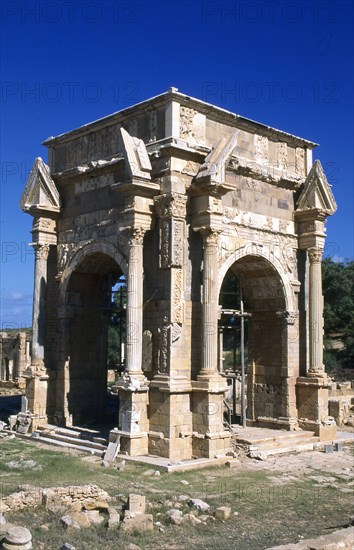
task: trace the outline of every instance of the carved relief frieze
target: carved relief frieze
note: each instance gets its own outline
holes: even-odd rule
[[[171,321],[174,323],[178,323],[183,324],[184,318],[184,311],[183,288],[183,270],[175,268],[171,270]]]
[[[279,142],[277,145],[277,154],[278,168],[285,170],[286,170],[288,165],[287,152],[287,143],[283,142]]]
[[[171,325],[167,315],[164,315],[162,327],[158,329],[159,337],[159,343],[158,372],[162,374],[168,374],[169,368],[169,349],[170,331]]]
[[[306,175],[305,170],[305,153],[304,149],[300,148],[296,148],[295,151],[295,170],[296,174],[300,176],[304,176]]]
[[[195,110],[182,106],[181,105],[180,112],[180,138],[188,140],[195,140],[195,136],[194,132],[193,123],[195,114]]]
[[[268,162],[268,138],[264,136],[261,136],[256,134],[254,137],[255,157],[256,162],[259,163],[263,164]]]

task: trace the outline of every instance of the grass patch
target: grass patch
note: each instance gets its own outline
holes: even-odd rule
[[[94,549],[116,550],[126,548],[130,541],[144,549],[162,549],[231,550],[261,550],[278,544],[296,542],[301,538],[315,537],[347,524],[352,503],[352,494],[340,492],[340,487],[347,487],[347,480],[335,475],[335,486],[323,486],[306,476],[292,479],[285,484],[278,484],[274,478],[284,474],[265,470],[250,471],[229,469],[223,467],[169,474],[162,472],[160,476],[147,476],[143,474],[152,466],[138,465],[127,462],[124,471],[102,468],[99,463],[92,463],[72,453],[65,453],[41,447],[36,443],[17,440],[1,441],[0,458],[0,475],[1,491],[4,496],[18,490],[18,485],[23,483],[43,487],[95,483],[114,497],[111,504],[120,506],[131,492],[137,492],[145,495],[149,506],[147,511],[153,513],[155,521],[160,521],[165,531],[159,532],[158,526],[151,534],[123,536],[118,530],[107,530],[105,526],[66,532],[59,522],[60,514],[53,514],[41,506],[31,510],[14,512],[5,514],[9,521],[28,527],[32,531],[35,549],[56,550],[65,542],[70,542],[77,550]],[[210,504],[212,511],[221,506],[231,506],[233,515],[226,522],[214,521],[206,525],[188,526],[173,526],[167,524],[165,512],[171,506],[167,503],[180,495],[184,495],[201,498]],[[332,475],[315,469],[309,475],[325,476]],[[190,511],[187,504],[182,504],[182,512]]]

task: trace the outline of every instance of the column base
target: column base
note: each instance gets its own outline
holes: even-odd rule
[[[147,433],[145,432],[134,433],[128,432],[115,428],[110,431],[109,438],[109,442],[115,442],[118,436],[120,436],[120,453],[126,454],[130,456],[140,456],[148,454],[148,442]]]
[[[224,429],[224,422],[223,418],[224,408],[224,392],[220,390],[217,394],[215,390],[211,391],[207,389],[202,385],[200,390],[199,380],[193,386],[192,402],[193,424],[193,438],[192,442],[193,448],[193,455],[197,457],[214,458],[217,456],[223,456],[228,452],[232,450],[231,445],[231,440],[232,434]]]
[[[228,388],[227,384],[226,379],[216,372],[212,372],[204,371],[199,374],[196,381],[192,381],[192,387],[194,391],[206,391],[210,393],[224,393]]]
[[[298,418],[304,421],[318,423],[327,422],[329,418],[328,411],[329,380],[326,375],[323,377],[319,377],[315,376],[311,377],[298,377],[296,385]]]
[[[148,429],[147,409],[148,403],[148,387],[144,385],[137,386],[135,383],[131,384],[132,380],[129,381],[128,389],[118,384],[120,407],[118,428],[116,429],[121,436],[121,450],[132,456],[136,456],[148,454],[148,439],[147,435]]]
[[[193,446],[193,455],[198,458],[219,458],[225,456],[232,451],[232,447],[231,442],[232,434],[227,431],[215,432],[217,433],[208,432],[204,435],[198,434],[193,434],[193,438],[192,442]]]
[[[40,426],[46,425],[48,423],[47,410],[47,406],[48,384],[49,376],[44,366],[39,369],[37,365],[31,365],[23,374],[23,376],[26,380],[26,389],[25,394],[28,401],[28,410],[31,414],[32,420],[30,431],[37,429]]]
[[[315,436],[320,438],[320,441],[328,441],[335,440],[337,435],[337,427],[335,423],[327,422],[329,423],[322,423],[306,420],[308,419],[299,419],[299,426],[302,430],[309,431],[313,431],[315,434]]]

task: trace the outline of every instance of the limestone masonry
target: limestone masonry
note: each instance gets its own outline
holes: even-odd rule
[[[70,426],[92,420],[104,420],[107,389],[107,331],[110,315],[109,296],[114,283],[127,284],[125,355],[124,371],[115,383],[121,409],[110,439],[121,436],[121,448],[131,455],[153,454],[176,460],[224,455],[230,448],[231,433],[224,430],[223,415],[226,380],[220,372],[220,341],[218,328],[222,289],[234,277],[241,283],[248,319],[247,416],[250,425],[310,430],[324,438],[333,436],[333,428],[328,420],[328,380],[323,367],[323,336],[321,266],[326,217],[335,213],[336,203],[319,161],[312,162],[312,151],[317,144],[250,120],[185,95],[172,88],[168,92],[44,142],[48,149],[48,163],[37,157],[21,200],[21,208],[34,217],[32,233],[35,252],[35,271],[31,367],[26,370],[28,407],[33,416],[33,428],[48,421]]]

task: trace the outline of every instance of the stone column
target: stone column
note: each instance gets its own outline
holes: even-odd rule
[[[45,319],[45,294],[47,282],[47,260],[49,252],[49,244],[34,244],[35,254],[34,285],[33,300],[32,323],[32,360],[31,365],[34,367],[44,367],[44,341]]]
[[[308,249],[308,254],[310,263],[309,276],[309,341],[310,361],[308,377],[321,377],[325,376],[323,361],[323,307],[322,284],[322,273],[321,269],[322,255],[322,249],[318,247]]]
[[[148,420],[147,416],[148,394],[148,382],[142,371],[142,344],[143,322],[143,240],[145,229],[138,227],[125,229],[128,233],[129,258],[127,284],[127,327],[126,350],[126,364],[124,374],[117,382],[116,386],[119,392],[120,407],[119,414],[119,426],[110,432],[110,441],[114,442],[120,436],[121,451],[133,456],[148,454]]]
[[[130,376],[143,376],[142,367],[142,343],[143,321],[143,239],[145,231],[140,228],[135,228],[131,230],[129,237],[129,254],[128,269],[127,292],[127,326],[126,349],[126,363],[125,372]]]
[[[218,305],[217,284],[218,264],[217,260],[218,248],[218,238],[220,231],[207,228],[202,231],[204,244],[203,282],[202,324],[202,340],[203,344],[202,359],[202,367],[200,373],[203,376],[212,376],[218,373],[217,365],[218,349]]]
[[[203,284],[202,307],[202,360],[201,369],[196,381],[192,382],[193,392],[193,431],[195,435],[193,439],[193,452],[195,456],[212,458],[212,457],[225,455],[230,449],[230,431],[224,431],[223,420],[223,405],[224,393],[227,388],[226,379],[221,376],[218,370],[218,318],[219,314],[218,301],[218,238],[220,231],[209,226],[201,229],[203,237],[204,252],[203,259]]]
[[[47,403],[48,381],[49,377],[46,370],[44,362],[45,317],[45,297],[47,281],[47,260],[49,252],[49,244],[34,244],[35,254],[34,286],[33,301],[32,328],[32,357],[31,366],[22,374],[26,380],[26,396],[28,400],[28,408],[32,416],[31,430],[35,430],[38,426],[47,423]]]

